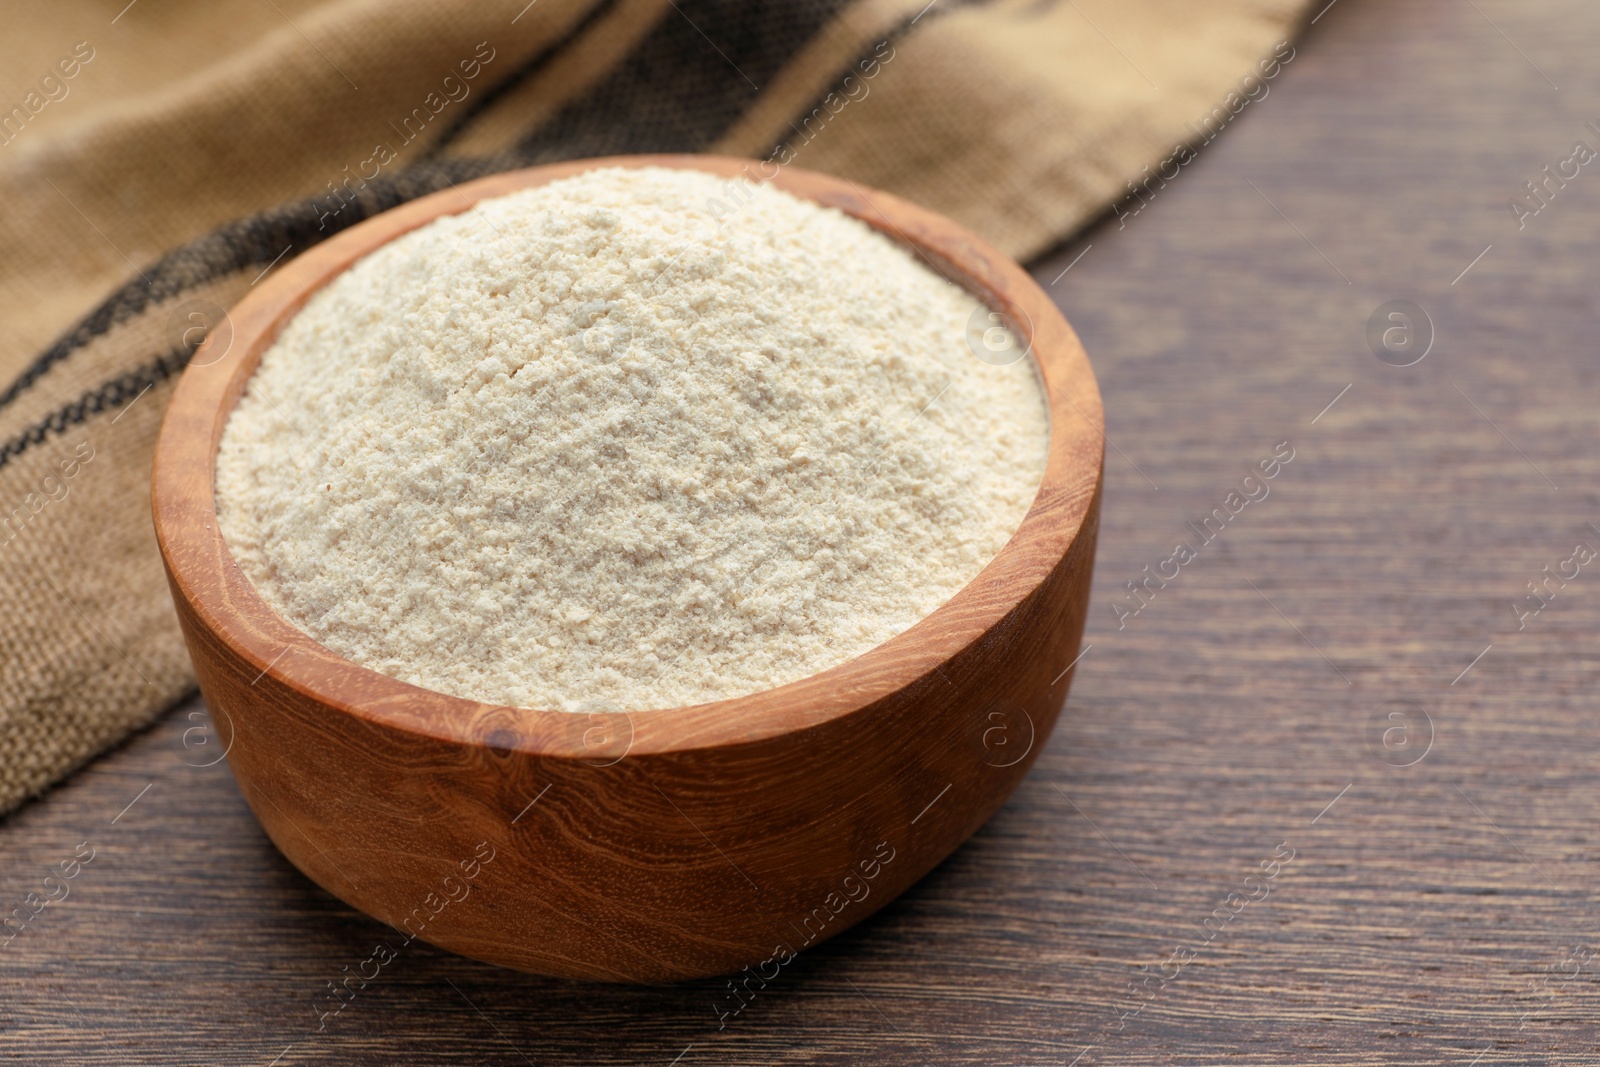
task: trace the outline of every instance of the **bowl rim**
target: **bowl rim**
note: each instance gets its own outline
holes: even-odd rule
[[[366,219],[301,254],[252,288],[226,315],[230,330],[213,330],[181,377],[161,426],[152,464],[152,512],[157,539],[175,599],[257,674],[251,685],[284,686],[319,704],[370,723],[441,741],[605,766],[624,758],[751,744],[844,719],[920,682],[941,680],[943,665],[996,627],[1046,581],[1078,540],[1100,485],[1104,452],[1103,408],[1095,377],[1079,339],[1050,298],[1017,263],[963,227],[926,208],[851,180],[769,162],[721,156],[656,154],[585,159],[502,172],[424,196]],[[701,704],[641,710],[559,711],[488,704],[415,686],[346,660],[273,611],[241,570],[222,537],[215,508],[215,465],[222,429],[266,349],[311,296],[351,264],[398,236],[488,199],[602,167],[699,169],[734,181],[768,182],[794,195],[840,209],[898,242],[1021,328],[1045,395],[1050,430],[1046,470],[1027,514],[997,555],[948,601],[898,635],[841,664],[775,688]],[[625,730],[627,746],[613,757]]]

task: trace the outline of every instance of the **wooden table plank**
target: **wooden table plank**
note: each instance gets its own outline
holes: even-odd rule
[[[1519,632],[1512,603],[1581,542],[1600,550],[1594,324],[1600,173],[1587,166],[1519,231],[1506,200],[1581,139],[1600,149],[1600,10],[1576,1],[1337,0],[1263,98],[1136,216],[1099,225],[1038,266],[1055,293],[1097,361],[1113,440],[1088,652],[1066,714],[1032,775],[987,828],[907,896],[861,927],[804,955],[719,1030],[720,982],[633,990],[539,980],[413,946],[320,1031],[315,999],[387,933],[289,869],[254,824],[224,765],[207,766],[186,707],[0,826],[0,902],[14,907],[84,841],[95,856],[0,954],[0,1057],[32,1064],[592,1063],[991,1064],[1594,1062],[1600,1042],[1596,835],[1600,733],[1594,713],[1600,562],[1585,567]],[[1286,440],[1295,454],[1271,485],[1121,628],[1112,606],[1239,482],[1247,467]],[[1396,298],[1422,305],[1438,335],[1426,359],[1406,369],[1378,362],[1363,337],[1373,309]],[[1293,850],[1269,882],[1244,879]]]

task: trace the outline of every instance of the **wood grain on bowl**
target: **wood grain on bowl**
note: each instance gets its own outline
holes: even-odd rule
[[[602,165],[689,167],[729,177],[762,177],[755,161],[698,156],[640,156],[553,165],[493,176],[389,210],[305,253],[266,280],[232,311],[232,341],[225,351],[202,346],[175,393],[158,442],[153,477],[154,522],[181,623],[207,702],[232,727],[228,760],[252,809],[284,855],[327,890],[402,932],[475,958],[548,975],[654,983],[773,965],[868,916],[936,865],[990,816],[1026,773],[1064,702],[1087,608],[1100,497],[1104,416],[1093,375],[1078,339],[1046,296],[1019,266],[952,222],[893,196],[790,167],[771,180],[792,194],[841,208],[901,242],[1019,325],[1049,393],[1051,432],[1048,467],[1032,508],[1005,549],[952,600],[896,638],[836,668],[767,692],[685,708],[648,710],[602,707],[589,714],[492,706],[420,689],[345,661],[272,612],[238,568],[217,530],[213,490],[215,453],[226,418],[279,329],[317,289],[362,256],[407,231],[490,198]]]

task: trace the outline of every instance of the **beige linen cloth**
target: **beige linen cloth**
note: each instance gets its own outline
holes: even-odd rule
[[[775,158],[892,191],[952,216],[1020,258],[1035,255],[1121,198],[1181,145],[1201,143],[1240,109],[1256,73],[1305,16],[1303,0],[511,0],[460,4],[400,0],[62,0],[11,20],[0,40],[0,599],[0,812],[14,807],[168,708],[195,685],[153,539],[147,490],[153,441],[177,377],[207,328],[260,277],[328,235],[407,199],[496,170],[562,159],[630,152],[697,151]]]

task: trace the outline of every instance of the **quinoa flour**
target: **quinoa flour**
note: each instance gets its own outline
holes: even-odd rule
[[[859,221],[764,185],[751,201],[729,211],[720,178],[693,171],[607,168],[492,200],[393,240],[316,293],[266,353],[223,432],[215,483],[221,530],[240,566],[273,608],[340,656],[406,682],[483,702],[572,710],[676,707],[769,689],[848,661],[915,623],[949,599],[993,558],[1021,522],[1042,480],[1049,432],[1042,392],[1029,359],[998,367],[976,359],[965,340],[977,300]]]

